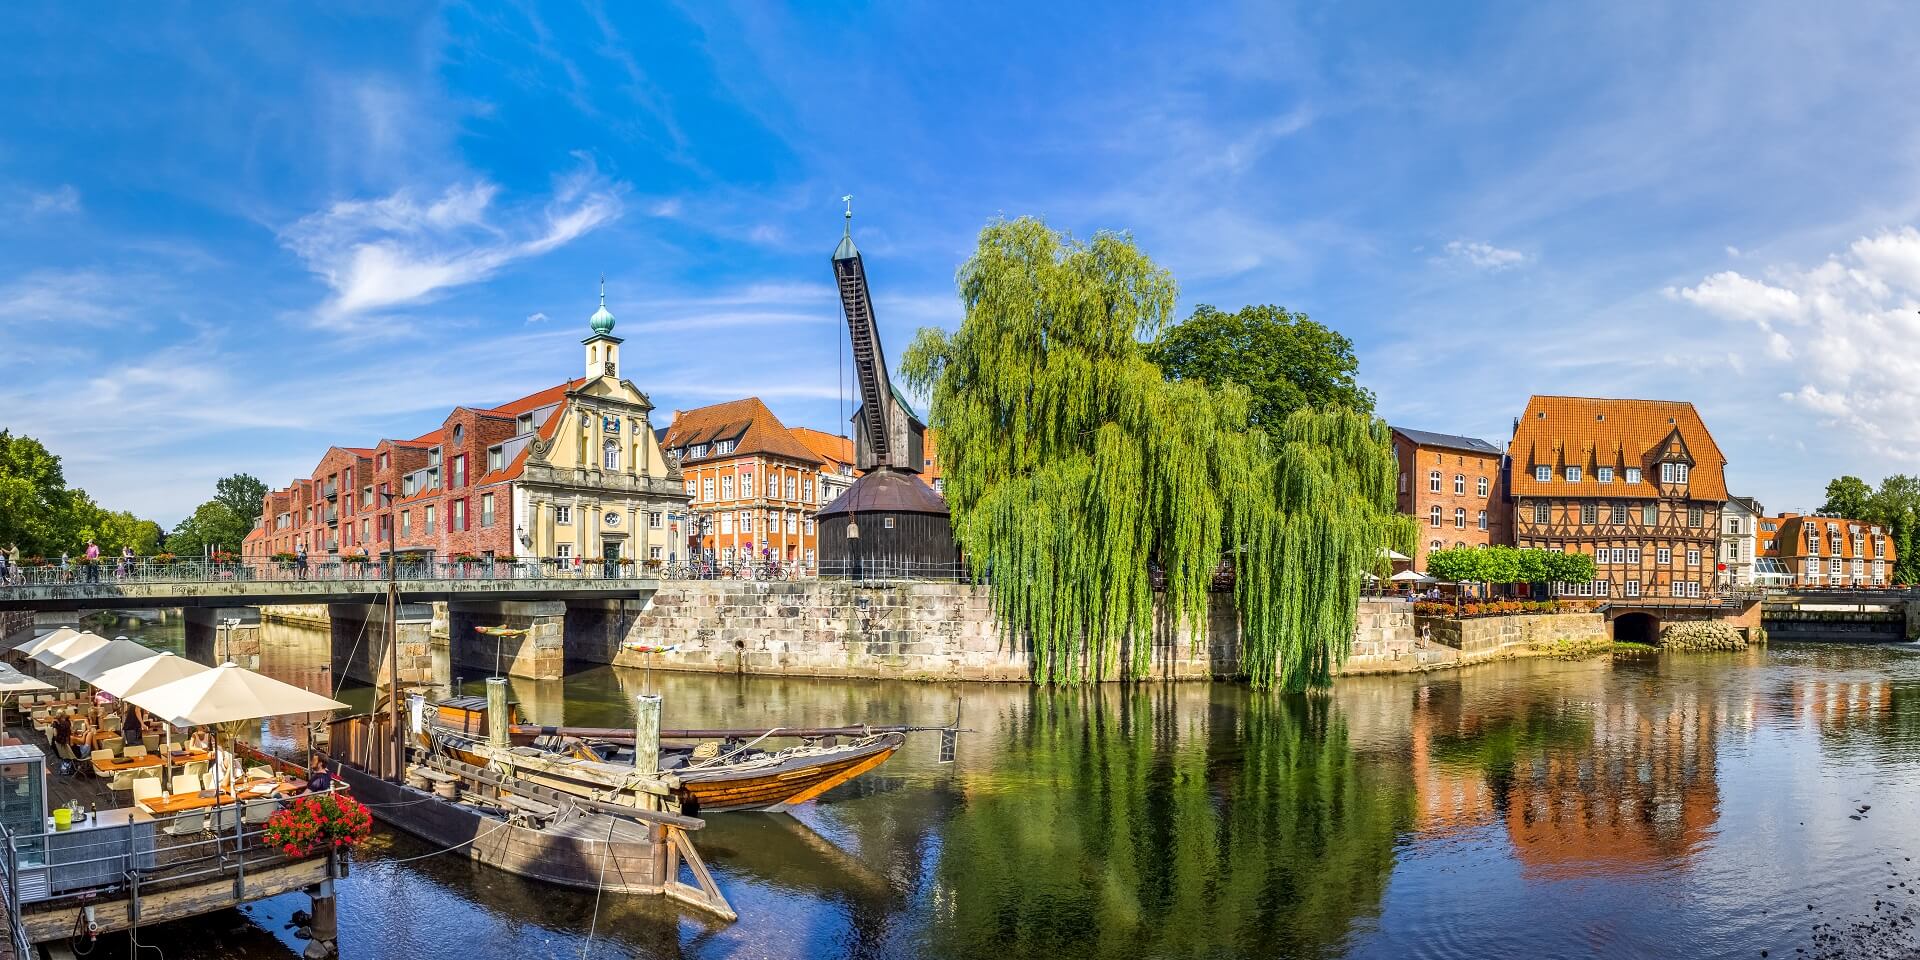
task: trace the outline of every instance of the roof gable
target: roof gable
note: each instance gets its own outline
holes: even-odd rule
[[[788,429],[758,397],[750,397],[677,413],[662,442],[665,448],[674,449],[726,440],[736,440],[734,449],[723,456],[738,456],[746,454],[766,454],[816,464],[823,460]]]
[[[1661,495],[1658,466],[1665,459],[1689,463],[1687,495],[1694,500],[1726,500],[1725,459],[1691,402],[1676,401],[1533,396],[1518,423],[1507,451],[1513,465],[1511,484],[1515,496],[1619,496],[1652,497]],[[1598,477],[1598,467],[1613,467],[1611,481],[1602,484]],[[1567,467],[1582,467],[1579,481],[1567,481]],[[1623,473],[1627,468],[1640,471],[1639,482],[1629,483]],[[1548,466],[1550,480],[1535,479],[1535,469]]]

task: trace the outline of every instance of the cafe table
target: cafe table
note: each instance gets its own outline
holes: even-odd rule
[[[89,758],[96,773],[103,777],[130,770],[161,767],[163,763],[160,757],[149,754],[144,756],[133,758],[120,757],[108,758],[96,755]]]
[[[199,793],[168,795],[144,799],[138,802],[139,808],[158,816],[234,804],[235,794],[225,791],[203,791]],[[237,782],[235,788],[241,800],[248,801],[295,794],[305,786],[303,781],[281,778],[277,779],[244,779]]]

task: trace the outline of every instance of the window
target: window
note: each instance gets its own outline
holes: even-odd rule
[[[1686,562],[1688,566],[1696,566],[1700,565],[1701,553],[1698,549],[1690,549],[1686,551]]]
[[[1864,561],[1856,559],[1851,562],[1851,573],[1853,577],[1858,578],[1864,576],[1865,572]]]
[[[804,520],[804,534],[812,537],[815,533],[815,521],[811,519]]]
[[[734,514],[731,511],[720,513],[720,521],[719,532],[722,534],[729,534],[733,533]]]
[[[369,485],[362,488],[361,495],[361,507],[371,507],[373,503],[373,487]]]
[[[1663,483],[1670,483],[1674,482],[1675,464],[1670,462],[1664,462],[1660,464],[1660,481]]]
[[[730,500],[734,499],[734,476],[724,476],[720,478],[720,499],[725,500]]]
[[[778,476],[770,472],[767,477],[767,481],[766,494],[769,499],[779,497],[779,481]]]
[[[1609,518],[1611,523],[1616,524],[1624,524],[1627,522],[1628,510],[1626,504],[1617,502],[1610,505]]]
[[[1465,491],[1465,477],[1461,474],[1456,474],[1453,481],[1454,495],[1464,495]]]
[[[715,478],[710,476],[702,479],[703,500],[712,501],[715,497]]]
[[[1579,482],[1581,479],[1581,467],[1569,465],[1565,469],[1565,478],[1567,482]]]
[[[751,533],[753,528],[753,517],[751,513],[742,511],[739,515],[739,522],[740,532],[745,533]]]
[[[1612,483],[1614,478],[1613,475],[1614,472],[1612,467],[1598,467],[1596,470],[1596,479],[1598,483],[1608,484]]]
[[[466,519],[466,499],[456,499],[451,504],[450,530],[463,531],[468,529]]]
[[[556,545],[556,558],[563,561],[571,559],[573,546],[570,544],[562,543]]]
[[[381,453],[378,459],[378,468],[381,472],[387,470],[389,465],[389,454]]]
[[[1685,485],[1688,481],[1689,466],[1684,463],[1675,463],[1676,482]]]
[[[1776,541],[1771,539],[1763,541],[1762,549],[1771,551],[1776,549]]]
[[[1625,482],[1632,484],[1636,484],[1641,482],[1641,472],[1639,468],[1632,468],[1630,467],[1625,469]]]
[[[1454,513],[1454,526],[1458,529],[1464,529],[1466,525],[1466,512],[1464,508],[1455,508]]]
[[[789,513],[785,515],[785,520],[784,533],[792,535],[797,533],[797,515]]]
[[[814,499],[815,479],[811,475],[801,479],[801,498],[803,502],[811,503]],[[937,491],[940,486],[939,478],[936,478],[935,485]]]
[[[1432,540],[1429,545],[1429,550],[1439,550],[1443,548],[1443,542],[1438,540]]]
[[[1639,564],[1641,561],[1641,549],[1636,547],[1634,548],[1626,548],[1626,553],[1625,562],[1632,564]]]
[[[1534,522],[1538,524],[1545,524],[1550,522],[1550,506],[1545,502],[1535,502],[1533,506],[1533,514]]]
[[[370,521],[366,519],[361,520],[360,541],[364,543],[369,539],[371,532]]]
[[[1478,529],[1485,531],[1489,529],[1489,523],[1488,512],[1484,510],[1479,510],[1477,517],[1477,523]]]
[[[655,561],[663,559],[662,547],[655,545],[649,547],[648,559]]]
[[[434,534],[436,530],[436,507],[430,504],[424,507],[424,532],[430,536]]]
[[[571,524],[571,506],[561,505],[554,506],[554,521],[558,524]]]
[[[486,493],[481,496],[481,526],[490,527],[494,525],[495,516],[494,503],[494,494]]]
[[[466,469],[467,457],[462,455],[453,457],[450,474],[450,486],[454,488],[461,488],[466,486],[467,474]]]
[[[1611,595],[1611,581],[1603,580],[1596,580],[1592,582],[1593,591],[1593,595],[1597,597],[1606,597]]]
[[[1550,482],[1551,478],[1551,467],[1542,465],[1535,468],[1535,480],[1541,482]]]
[[[891,516],[887,516],[883,518],[883,528],[888,529],[894,528],[895,522],[895,518]]]
[[[650,511],[648,514],[648,524],[651,529],[661,529],[664,525],[664,515],[662,511]]]
[[[1697,507],[1690,507],[1688,511],[1688,527],[1697,528],[1703,526],[1704,520],[1704,515],[1703,508]]]
[[[487,453],[487,467],[489,472],[500,470],[503,465],[503,450],[499,447],[491,447]]]
[[[621,468],[621,447],[617,440],[609,438],[604,441],[603,448],[603,470],[616,471]]]
[[[1644,526],[1651,527],[1657,526],[1658,520],[1658,506],[1654,503],[1648,503],[1643,505],[1642,510],[1642,523]]]
[[[403,511],[401,515],[400,534],[403,538],[411,536],[411,515],[410,511]]]
[[[1581,506],[1581,524],[1593,524],[1597,522],[1598,510],[1597,504],[1591,503],[1583,503]]]
[[[719,441],[714,444],[713,451],[716,456],[725,455],[731,453],[734,448],[734,441],[730,440]]]
[[[796,477],[788,476],[785,481],[786,493],[786,499],[790,501],[798,499],[798,481]]]
[[[1438,470],[1430,472],[1429,480],[1429,489],[1431,493],[1441,493],[1441,474]]]
[[[1672,552],[1671,548],[1662,547],[1656,549],[1656,563],[1662,565],[1670,565],[1672,561]]]
[[[1430,526],[1437,527],[1442,526],[1442,508],[1437,505],[1430,507]]]
[[[1688,597],[1697,598],[1702,596],[1701,583],[1697,581],[1688,581],[1685,585],[1687,589],[1686,592]]]
[[[1398,492],[1403,493],[1408,492],[1409,486],[1408,474],[1403,470],[1399,475],[1399,479]]]
[[[1489,479],[1483,476],[1476,479],[1476,495],[1482,497],[1487,496],[1489,491]]]

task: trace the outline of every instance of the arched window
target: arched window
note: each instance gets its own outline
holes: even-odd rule
[[[1456,474],[1454,478],[1454,493],[1457,495],[1464,495],[1465,491],[1465,477],[1461,474]]]
[[[1454,513],[1454,524],[1457,529],[1464,529],[1466,524],[1466,512],[1464,508],[1455,508]]]
[[[1442,525],[1442,508],[1437,505],[1430,507],[1430,526],[1438,527]]]
[[[604,445],[604,460],[603,467],[607,470],[620,470],[620,446],[616,440],[608,439]]]
[[[1441,493],[1441,474],[1438,470],[1430,472],[1429,479],[1429,488],[1431,493]]]

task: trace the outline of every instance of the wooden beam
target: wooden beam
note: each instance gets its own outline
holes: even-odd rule
[[[225,876],[211,877],[201,883],[140,893],[140,922],[142,926],[209,913],[312,886],[326,878],[326,858],[318,857],[248,873],[243,896],[236,899],[233,878]],[[83,906],[69,900],[46,905],[25,904],[21,915],[30,942],[65,941],[72,933]],[[129,927],[129,900],[123,891],[120,895],[92,900],[95,922],[101,932],[123,931]]]

